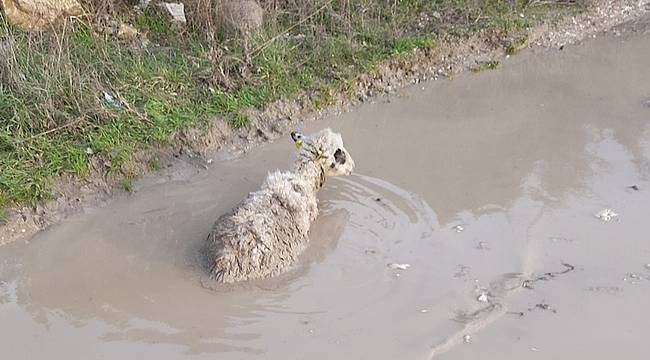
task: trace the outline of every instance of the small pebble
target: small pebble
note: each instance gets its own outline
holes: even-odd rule
[[[429,311],[425,309],[423,309],[419,311],[422,313],[426,313]]]
[[[457,225],[452,228],[458,233],[462,232],[464,230],[463,226],[459,225]]]
[[[650,270],[650,263],[646,264],[644,267],[647,269],[645,270]]]
[[[466,345],[467,344],[471,343],[472,337],[469,335],[467,334],[463,336],[463,341]]]
[[[482,302],[488,302],[488,297],[486,293],[482,293],[477,297],[477,301]]]
[[[530,350],[534,352],[538,352],[539,350],[539,349],[535,347],[531,347]]]

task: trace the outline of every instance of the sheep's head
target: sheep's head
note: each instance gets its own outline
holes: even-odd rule
[[[324,170],[326,176],[335,176],[350,175],[354,169],[355,163],[346,149],[345,149],[341,135],[332,131],[331,129],[327,128],[317,133],[307,136],[297,132],[292,132],[291,137],[303,155],[314,161],[318,162]]]

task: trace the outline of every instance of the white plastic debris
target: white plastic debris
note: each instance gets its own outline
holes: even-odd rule
[[[618,216],[617,212],[616,214],[612,209],[607,208],[602,210],[596,214],[594,216],[604,222],[608,222],[612,220],[614,218]]]
[[[105,91],[103,93],[104,101],[109,104],[118,108],[122,108],[124,106],[123,102],[118,99],[114,98],[111,94]]]
[[[407,269],[412,265],[408,264],[404,263],[404,264],[395,263],[391,263],[387,265],[389,266],[388,267],[395,270],[405,270]]]
[[[477,297],[477,301],[482,302],[488,302],[488,297],[486,293],[482,293]]]
[[[471,343],[472,338],[471,335],[467,334],[463,336],[463,341],[466,345],[467,344]]]
[[[158,4],[161,8],[165,10],[171,17],[173,21],[179,23],[184,24],[188,23],[187,22],[184,9],[184,3],[168,3],[164,2]]]

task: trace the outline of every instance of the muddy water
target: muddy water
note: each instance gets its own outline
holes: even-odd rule
[[[650,314],[650,243],[647,232],[650,209],[650,92],[650,36],[639,34],[598,39],[559,52],[515,57],[500,70],[425,85],[345,115],[307,126],[307,131],[329,126],[341,131],[359,170],[355,176],[331,180],[320,194],[322,213],[312,229],[311,244],[294,271],[278,278],[234,287],[214,288],[203,279],[201,245],[214,219],[259,185],[267,171],[290,166],[293,148],[288,139],[257,149],[243,158],[214,163],[210,169],[188,179],[140,184],[135,195],[116,200],[106,208],[92,209],[28,241],[0,247],[0,359],[332,359],[374,359],[561,358],[571,356],[610,359],[625,350],[626,358],[644,359]],[[606,224],[595,218],[593,214],[610,206],[620,215]],[[391,269],[389,263],[410,263],[407,270]]]

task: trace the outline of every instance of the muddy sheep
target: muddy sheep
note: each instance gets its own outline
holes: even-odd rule
[[[293,172],[276,171],[269,173],[260,190],[249,194],[247,198],[230,212],[221,216],[216,222],[207,239],[207,252],[211,276],[219,282],[230,283],[274,276],[286,271],[296,263],[298,256],[307,244],[310,225],[318,215],[318,200],[316,194],[330,176],[350,175],[354,168],[354,161],[344,147],[341,135],[328,128],[308,137],[296,132],[291,133],[291,137],[299,149]]]

